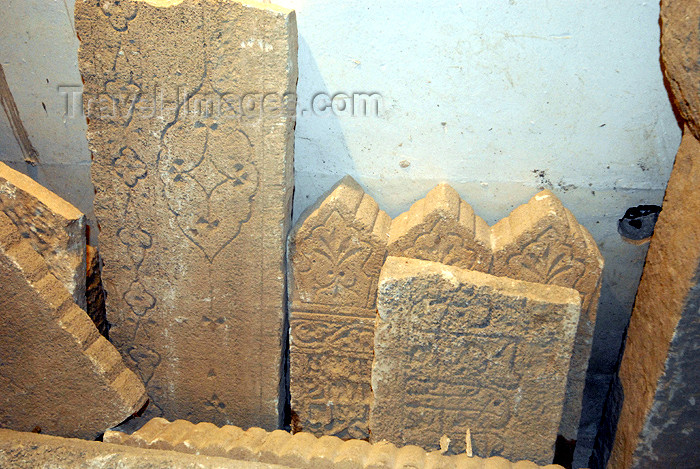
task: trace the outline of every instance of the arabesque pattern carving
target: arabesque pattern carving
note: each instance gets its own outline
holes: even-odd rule
[[[272,429],[279,425],[285,291],[284,248],[290,223],[294,113],[274,112],[242,114],[230,110],[239,97],[265,92],[282,96],[294,93],[296,81],[296,29],[294,11],[271,5],[252,6],[221,0],[186,0],[166,7],[135,0],[87,0],[76,3],[76,28],[81,38],[79,61],[85,85],[83,99],[88,121],[88,140],[93,153],[92,176],[95,187],[95,213],[99,222],[110,336],[128,364],[145,381],[150,400],[146,415],[207,420],[220,424],[259,425]]]
[[[333,435],[345,438],[368,438],[369,404],[371,397],[370,379],[374,333],[376,284],[386,252],[386,242],[390,219],[353,179],[347,177],[341,181],[323,198],[306,212],[290,236],[289,257],[291,266],[290,285],[290,353],[293,426],[295,431],[307,431],[319,435]]]

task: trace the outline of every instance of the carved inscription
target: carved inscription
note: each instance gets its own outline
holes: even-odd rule
[[[291,390],[294,431],[310,431],[317,435],[333,435],[345,438],[368,438],[369,405],[371,398],[370,380],[373,351],[376,289],[377,281],[386,250],[386,235],[391,220],[353,179],[348,177],[339,182],[328,194],[306,213],[290,236],[290,262]]]
[[[416,444],[427,450],[438,449],[441,436],[446,435],[452,440],[451,451],[465,451],[464,434],[470,428],[475,454],[484,457],[499,455],[511,460],[528,459],[544,465],[552,461],[554,444],[562,412],[569,361],[580,310],[579,295],[575,290],[518,281],[421,260],[388,257],[380,277],[377,305],[379,314],[375,338],[375,354],[372,373],[373,400],[370,419],[373,441],[386,440],[398,445]]]
[[[603,264],[603,260],[593,238],[586,230],[550,191],[543,191],[490,228],[449,185],[443,183],[434,188],[425,198],[418,201],[411,208],[392,222],[388,251],[389,255],[433,261],[468,269],[485,272],[498,276],[577,289],[582,297],[582,313],[576,339],[567,388],[567,396],[560,431],[567,439],[576,439],[581,409],[581,403],[597,308]]]

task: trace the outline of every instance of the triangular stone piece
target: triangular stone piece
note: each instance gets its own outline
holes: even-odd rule
[[[88,316],[74,301],[67,289],[49,270],[45,259],[39,255],[7,216],[0,212],[0,338],[0,426],[23,431],[39,430],[43,433],[71,437],[93,439],[109,428],[123,421],[143,406],[147,398],[143,385],[130,370],[126,369],[118,352],[97,330]]]

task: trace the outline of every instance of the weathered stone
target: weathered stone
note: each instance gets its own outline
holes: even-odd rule
[[[19,229],[23,237],[27,238],[34,249],[46,259],[50,272],[61,281],[73,297],[74,301],[82,308],[86,308],[85,292],[86,260],[86,218],[78,209],[27,176],[12,169],[0,162],[0,212],[4,212]]]
[[[547,190],[541,192],[490,228],[450,186],[443,182],[392,222],[388,250],[389,255],[426,260],[515,279],[573,288],[581,293],[583,304],[568,381],[566,401],[559,433],[569,440],[576,440],[588,360],[590,355],[602,274],[603,259],[592,236],[561,203],[553,193]]]
[[[300,469],[327,469],[343,467],[347,469],[402,469],[406,468],[427,469],[538,469],[538,465],[527,461],[512,463],[500,457],[487,458],[469,457],[465,455],[447,456],[435,452],[427,453],[417,446],[407,446],[400,448],[386,442],[371,444],[362,440],[344,440],[331,436],[317,437],[310,433],[300,432],[293,435],[279,430],[267,432],[259,428],[252,428],[246,431],[234,426],[217,427],[207,423],[194,424],[183,420],[171,422],[161,418],[155,418],[131,435],[110,430],[104,434],[104,442],[143,448],[151,448],[180,451],[209,456],[218,456],[235,459],[243,459],[254,462],[267,462]],[[547,469],[561,468],[550,464]]]
[[[455,266],[466,269],[488,272],[491,265],[491,249],[490,228],[486,222],[475,214],[471,206],[461,199],[458,193],[446,183],[442,183],[429,192],[426,197],[416,202],[410,209],[392,221],[387,255],[427,260]]]
[[[100,333],[107,339],[109,327],[106,317],[105,302],[104,292],[101,277],[101,262],[98,249],[88,245],[87,248],[87,267],[86,290],[85,294],[87,306],[86,311]]]
[[[76,305],[67,289],[49,270],[45,259],[40,256],[8,217],[0,211],[0,338],[0,426],[28,432],[38,427],[44,433],[93,439],[140,409],[146,400],[145,389],[134,373],[126,369],[119,354],[107,340],[101,336],[85,312]]]
[[[664,73],[672,92],[675,104],[696,138],[700,140],[700,0],[661,0],[661,55],[664,67]]]
[[[325,434],[348,438],[367,438],[368,432],[372,352],[373,348],[377,282],[386,251],[387,236],[391,220],[349,175],[342,180],[303,215],[289,238],[290,349],[292,422],[295,431],[308,431],[319,436]]]
[[[577,438],[585,380],[592,343],[601,284],[604,261],[595,241],[585,227],[579,224],[573,215],[552,192],[546,190],[537,194],[527,203],[518,207],[506,217],[494,225],[491,230],[491,239],[493,250],[493,263],[490,274],[526,281],[572,288],[580,292],[582,304],[567,383],[566,398],[559,433],[570,441]]]
[[[283,469],[279,466],[260,463],[158,450],[137,448],[100,442],[58,437],[0,429],[0,467],[17,469],[54,468],[68,469],[72,468],[111,469],[118,468],[141,469]]]
[[[667,188],[662,209],[652,238],[629,326],[624,354],[619,373],[624,396],[611,457],[607,467],[617,469],[659,467],[670,468],[688,467],[697,464],[700,433],[700,356],[698,345],[700,334],[700,194],[697,185],[700,180],[700,143],[686,126],[683,138]]]
[[[85,85],[83,99],[88,119],[88,137],[93,156],[92,175],[96,190],[95,213],[101,227],[100,242],[110,335],[125,359],[146,383],[151,401],[147,414],[276,429],[279,419],[282,345],[284,341],[285,281],[284,259],[293,184],[293,139],[294,113],[285,107],[297,84],[295,12],[269,4],[216,0],[159,0],[110,2],[87,0],[76,3],[76,28],[81,39],[79,62]]]
[[[446,435],[452,440],[451,451],[465,451],[465,431],[471,429],[474,452],[481,456],[502,456],[512,460],[527,459],[540,464],[551,462],[563,406],[567,376],[580,310],[580,294],[572,289],[508,279],[437,263],[405,258],[389,257],[383,267],[379,283],[377,304],[379,315],[376,331],[372,375],[373,400],[370,419],[372,441],[386,440],[396,444],[415,444],[427,449],[437,449],[441,436]]]

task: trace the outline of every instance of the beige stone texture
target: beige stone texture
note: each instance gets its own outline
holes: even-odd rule
[[[413,444],[435,451],[443,434],[451,438],[450,452],[465,451],[465,434],[470,428],[474,453],[480,456],[500,456],[512,460],[525,459],[540,464],[551,463],[564,401],[567,375],[580,311],[580,294],[574,289],[526,282],[416,259],[388,257],[380,275],[377,304],[378,312],[372,373],[373,400],[370,417],[371,441],[386,440],[397,445]]]
[[[566,401],[559,432],[567,439],[576,440],[586,373],[591,348],[602,275],[603,259],[592,236],[551,191],[545,190],[535,195],[529,202],[518,207],[510,214],[490,228],[449,185],[442,183],[392,222],[388,250],[389,255],[426,260],[515,279],[572,288],[580,292],[583,304],[568,380]]]
[[[86,285],[86,218],[78,209],[27,176],[14,170],[0,162],[0,211],[9,217],[32,246],[46,260],[51,273],[62,282],[80,308],[86,309],[85,289]]]
[[[85,312],[77,305],[64,285],[49,271],[47,261],[40,256],[8,217],[0,211],[0,338],[0,426],[22,431],[30,431],[39,428],[42,432],[57,435],[93,439],[109,428],[120,423],[142,407],[146,400],[145,389],[134,373],[125,367],[118,352],[97,330]]]
[[[488,272],[491,265],[491,251],[490,228],[486,222],[475,214],[471,206],[461,199],[458,193],[446,183],[441,183],[428,193],[426,197],[414,203],[408,211],[395,218],[391,225],[388,255],[426,260],[455,266],[466,269]]]
[[[290,352],[292,425],[295,431],[305,431],[319,435],[332,435],[344,438],[368,438],[371,368],[376,310],[376,291],[379,274],[386,255],[386,246],[391,220],[350,176],[344,178],[303,215],[289,237]]]
[[[76,4],[76,28],[80,37],[79,62],[85,85],[83,98],[88,121],[88,139],[93,155],[92,176],[96,191],[95,211],[101,230],[99,234],[110,336],[129,366],[143,378],[151,400],[147,415],[276,428],[280,422],[281,362],[285,315],[285,244],[289,226],[293,180],[293,141],[294,113],[285,107],[297,84],[295,12],[269,4],[218,0],[189,0],[165,2],[79,0]]]
[[[662,0],[660,16],[661,30],[661,55],[664,73],[671,91],[673,100],[689,128],[698,140],[700,137],[700,0]]]
[[[283,467],[273,465],[214,457],[186,454],[170,451],[137,448],[94,441],[90,441],[0,429],[0,467],[18,469],[34,469],[38,468],[55,469],[117,469],[279,469]]]
[[[700,426],[700,355],[697,350],[700,333],[700,193],[697,188],[700,177],[700,143],[686,126],[666,192],[662,209],[651,241],[631,318],[619,376],[624,392],[624,397],[608,469],[658,467],[694,467],[697,461]]]
[[[353,439],[344,441],[335,436],[323,436],[319,438],[310,433],[300,432],[293,435],[281,430],[267,432],[259,428],[252,428],[246,431],[234,426],[217,427],[208,423],[195,424],[182,420],[171,422],[161,418],[155,418],[146,423],[142,428],[130,435],[114,431],[105,432],[104,442],[136,447],[178,451],[216,457],[221,457],[273,464],[302,469],[399,469],[403,468],[426,469],[536,469],[541,466],[524,460],[513,463],[501,457],[484,458],[461,455],[449,456],[434,452],[429,453],[418,447],[411,445],[398,448],[393,444],[385,442],[371,444],[366,441]],[[546,469],[558,469],[559,465],[547,465]]]
[[[576,440],[580,417],[583,393],[595,326],[604,262],[596,243],[586,228],[579,224],[573,215],[552,192],[545,190],[536,195],[527,203],[518,207],[506,217],[494,225],[490,231],[494,258],[490,274],[533,282],[571,288],[580,292],[582,304],[568,378],[566,397],[559,433],[569,440]]]

